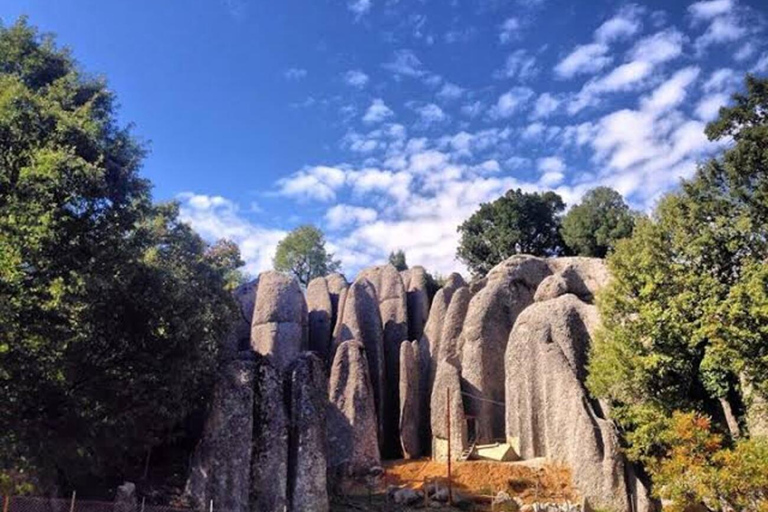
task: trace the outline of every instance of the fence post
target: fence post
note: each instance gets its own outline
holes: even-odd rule
[[[212,498],[210,501],[209,508],[209,512],[213,512],[214,503]]]
[[[446,412],[447,434],[447,465],[448,487],[448,502],[449,506],[453,504],[452,491],[451,459],[452,458],[451,451],[452,438],[451,437],[451,414],[450,409],[451,405],[450,386],[446,390]]]
[[[423,489],[424,499],[424,506],[425,508],[429,508],[428,489],[428,483],[427,477],[424,477],[423,482],[424,480],[422,491]]]
[[[6,496],[4,497],[3,512],[9,512],[10,497],[9,496]]]
[[[74,512],[76,496],[76,491],[73,491],[72,494],[70,506],[70,512]]]

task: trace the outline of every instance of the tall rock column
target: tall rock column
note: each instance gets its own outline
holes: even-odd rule
[[[420,430],[421,424],[421,411],[423,406],[419,389],[420,380],[418,354],[418,341],[401,343],[400,352],[400,380],[399,384],[400,404],[400,440],[404,458],[417,458],[422,454],[421,434]]]
[[[423,335],[428,318],[430,309],[430,303],[427,284],[427,274],[425,269],[420,266],[415,266],[401,273],[407,296],[408,324],[409,340],[420,340]]]
[[[259,288],[256,298],[251,329],[251,343],[255,351],[270,358],[277,368],[282,372],[308,345],[307,318],[307,305],[299,283],[293,278],[277,272],[269,271],[261,274],[259,278]]]
[[[326,428],[327,390],[328,384],[325,373],[325,364],[315,353],[304,353],[295,360],[289,369],[288,383],[290,406],[288,466],[288,511],[293,512],[327,512],[329,508],[327,485],[327,437]]]
[[[312,280],[307,286],[306,295],[308,310],[309,350],[315,352],[329,365],[331,361],[331,343],[333,324],[333,306],[327,282],[325,277],[319,277]]]

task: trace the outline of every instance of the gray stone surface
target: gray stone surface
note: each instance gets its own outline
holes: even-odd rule
[[[399,385],[400,403],[400,441],[404,458],[410,459],[419,457],[422,453],[421,436],[421,395],[419,391],[420,378],[419,373],[418,348],[418,341],[401,343],[400,352],[400,381]]]
[[[207,510],[211,500],[223,509],[234,512],[249,512],[250,476],[252,433],[252,411],[254,400],[254,380],[255,364],[251,361],[232,360],[224,365],[216,383],[202,437],[195,450],[192,461],[190,474],[186,485],[185,494],[195,510]]]
[[[341,312],[343,308],[344,298],[349,287],[349,284],[344,276],[338,273],[333,273],[326,276],[326,280],[331,300],[332,310],[331,320],[332,330],[332,337],[336,337],[336,330]],[[332,356],[329,361],[329,364],[332,360]]]
[[[255,351],[270,358],[277,368],[283,371],[308,345],[307,320],[307,305],[299,283],[293,278],[277,272],[270,271],[260,274],[258,291],[256,298],[251,329],[251,342]]]
[[[506,373],[506,436],[514,444],[518,444],[522,458],[544,457],[565,463],[571,468],[574,482],[580,493],[601,509],[630,510],[629,494],[625,478],[626,462],[620,450],[618,434],[613,424],[605,418],[598,404],[591,400],[585,386],[587,352],[591,341],[591,335],[599,320],[596,308],[581,301],[574,295],[568,294],[543,302],[537,302],[520,314],[510,335],[505,359]]]
[[[382,420],[385,416],[387,376],[385,368],[385,361],[384,342],[381,315],[379,309],[379,301],[373,285],[364,277],[358,277],[348,290],[342,315],[342,320],[337,338],[334,343],[338,344],[351,339],[363,343],[368,364],[370,379],[372,385],[378,424],[377,438],[381,448],[384,437],[384,424]]]
[[[579,257],[561,257],[546,260],[553,274],[559,274],[563,276],[567,284],[567,293],[572,293],[585,302],[593,302],[594,296],[599,289],[606,285],[610,277],[605,261],[599,258]]]
[[[466,398],[467,414],[475,417],[476,439],[478,443],[488,443],[504,438],[504,402],[504,356],[510,332],[517,316],[533,301],[535,290],[543,279],[551,273],[545,259],[530,256],[518,255],[506,260],[492,269],[486,277],[486,285],[471,299],[462,332],[462,363],[461,374],[465,390],[471,395]]]
[[[251,338],[251,324],[258,285],[258,278],[234,288],[233,295],[238,306],[238,313],[224,342],[221,353],[222,359],[227,360],[237,357],[238,352],[251,349],[250,336]]]
[[[381,462],[377,434],[378,426],[368,362],[364,346],[356,341],[350,340],[344,342],[337,348],[330,375],[328,420],[329,470],[334,475],[358,476],[368,474],[371,468],[380,466]]]
[[[329,501],[327,485],[327,436],[326,429],[327,391],[328,383],[325,372],[325,363],[316,353],[304,352],[289,367],[288,392],[290,404],[288,467],[288,510],[292,512],[327,512],[329,508]]]
[[[326,364],[330,364],[330,360],[333,323],[333,306],[326,277],[319,277],[312,280],[307,286],[306,297],[308,313],[309,350],[317,353]]]
[[[448,428],[448,421],[450,421],[450,433],[451,459],[458,461],[468,442],[467,427],[461,392],[460,370],[447,360],[443,360],[438,363],[435,381],[435,385],[431,399],[431,429],[433,437],[432,455],[435,460],[442,461],[447,460]]]
[[[285,510],[288,504],[287,497],[288,467],[288,417],[284,397],[284,381],[280,371],[266,357],[257,357],[255,373],[255,390],[253,402],[253,431],[251,477],[251,512],[269,512]],[[233,429],[230,434],[235,436],[246,435],[242,430]]]
[[[136,485],[131,482],[124,482],[123,484],[117,487],[116,494],[114,501],[114,510],[117,512],[138,512],[138,502],[136,494]]]
[[[461,354],[462,348],[461,335],[471,296],[468,286],[464,286],[457,289],[454,293],[444,318],[437,358],[439,360],[447,359],[453,363],[458,367],[461,367]]]
[[[430,303],[427,286],[427,274],[425,269],[420,266],[415,266],[406,271],[407,275],[403,280],[407,295],[408,321],[408,339],[413,340],[418,340],[422,337],[428,319],[430,308]]]

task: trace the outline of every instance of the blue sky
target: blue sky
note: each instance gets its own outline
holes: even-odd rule
[[[510,188],[558,191],[570,205],[594,185],[609,185],[622,192],[634,207],[646,210],[719,147],[707,141],[702,129],[741,84],[744,73],[768,74],[767,6],[759,0],[652,1],[478,0],[6,0],[0,4],[0,17],[6,25],[23,13],[42,30],[56,32],[88,72],[105,75],[120,99],[122,121],[136,123],[135,133],[151,145],[143,173],[154,182],[156,200],[181,200],[183,216],[206,238],[228,237],[238,242],[252,274],[270,267],[275,245],[289,229],[308,221],[322,228],[348,276],[367,265],[382,262],[391,250],[405,249],[409,262],[443,273],[464,268],[454,258],[458,237],[455,228],[483,202],[494,199]]]

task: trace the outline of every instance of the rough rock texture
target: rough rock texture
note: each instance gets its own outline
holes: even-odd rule
[[[136,493],[136,485],[131,482],[124,482],[123,484],[117,487],[116,494],[114,501],[114,510],[118,512],[136,512],[138,509],[138,503]]]
[[[439,360],[447,359],[458,367],[461,368],[461,334],[471,297],[469,287],[464,286],[457,289],[454,293],[444,318],[437,358]]]
[[[335,330],[343,305],[344,297],[349,286],[349,284],[344,276],[338,273],[332,273],[325,277],[331,300],[332,310],[331,322],[332,330],[335,336]]]
[[[360,341],[364,345],[373,392],[378,424],[377,435],[378,441],[381,447],[384,437],[383,433],[386,400],[385,396],[387,381],[382,323],[376,291],[371,283],[363,277],[358,277],[348,290],[345,302],[338,336],[335,341],[336,345],[348,340]]]
[[[377,421],[374,398],[364,346],[355,340],[344,341],[337,349],[330,374],[328,420],[329,470],[332,474],[353,476],[367,474],[371,468],[380,465],[380,454],[377,437]]]
[[[269,271],[261,274],[259,278],[259,286],[254,309],[251,333],[251,342],[255,351],[270,358],[279,370],[284,370],[307,346],[307,305],[298,282],[293,278],[277,272]]]
[[[249,512],[250,476],[252,433],[252,409],[254,401],[254,379],[255,365],[253,361],[232,360],[224,365],[215,386],[213,396],[203,434],[193,456],[191,470],[186,486],[185,493],[194,509],[206,511],[211,500],[223,509],[235,512]]]
[[[333,306],[326,277],[319,277],[311,280],[307,287],[306,298],[308,310],[309,350],[317,353],[326,364],[330,364],[331,342],[333,323]]]
[[[596,308],[581,301],[575,295],[567,294],[545,302],[537,302],[520,314],[510,335],[505,358],[506,374],[506,435],[510,443],[517,444],[523,458],[543,457],[565,463],[571,468],[575,485],[590,502],[602,508],[630,511],[630,500],[626,480],[627,464],[620,451],[618,434],[612,423],[604,418],[599,404],[591,400],[585,387],[587,351],[591,340],[590,334],[600,321]]]
[[[240,351],[251,349],[250,336],[251,338],[251,324],[258,286],[258,278],[239,286],[233,291],[233,295],[238,305],[239,314],[234,321],[224,342],[221,353],[222,359],[226,360],[235,358]]]
[[[450,435],[451,460],[458,460],[466,447],[468,442],[466,418],[464,412],[459,369],[448,361],[444,360],[438,364],[435,381],[435,387],[431,399],[431,427],[433,438],[432,456],[434,460],[443,461],[447,460],[448,436],[448,421],[450,421],[451,437]],[[450,393],[450,415],[447,414],[448,406],[448,393]]]
[[[471,298],[462,333],[462,378],[470,395],[466,400],[467,414],[475,417],[477,443],[487,443],[504,438],[504,372],[504,357],[510,332],[518,315],[533,302],[534,294],[541,281],[551,273],[546,260],[530,256],[518,255],[506,260],[492,269],[486,277],[486,285]]]
[[[400,439],[403,455],[407,459],[419,457],[422,453],[420,428],[421,424],[421,395],[419,391],[420,377],[419,378],[418,341],[401,343],[400,352],[400,380],[399,384],[400,406]]]
[[[547,277],[541,282],[536,291],[534,297],[534,301],[539,302],[553,299],[566,294],[568,291],[569,285],[566,278],[563,274],[555,274]]]
[[[572,293],[585,302],[592,302],[597,291],[607,283],[610,276],[604,260],[597,258],[577,257],[548,258],[547,262],[553,274],[559,274],[563,276],[567,284],[567,293]]]
[[[411,340],[418,340],[422,337],[428,319],[430,308],[430,304],[427,286],[427,272],[422,266],[415,266],[404,272],[403,281],[407,295],[408,321],[408,338]]]
[[[256,364],[255,375],[256,386],[253,402],[253,432],[251,478],[251,512],[271,512],[284,509],[287,505],[288,457],[288,420],[284,397],[284,385],[281,373],[267,358],[259,357]],[[244,436],[246,431],[239,429],[231,429],[231,436]]]
[[[385,458],[397,458],[401,455],[399,435],[399,419],[400,403],[398,390],[399,376],[400,344],[408,339],[408,330],[407,295],[400,274],[392,264],[364,269],[360,275],[372,283],[377,294],[383,329],[383,340],[385,359],[386,382],[390,384],[384,388],[383,401],[383,414],[380,418],[383,425],[382,454]]]
[[[311,352],[300,355],[289,368],[288,392],[290,407],[288,466],[288,510],[294,512],[327,512],[329,507],[326,472],[327,468],[327,445],[326,422],[327,398],[327,381],[325,373],[325,362],[318,356]]]

